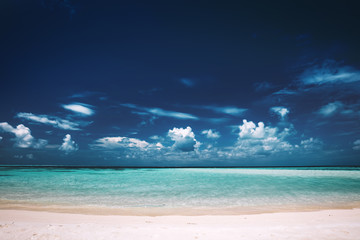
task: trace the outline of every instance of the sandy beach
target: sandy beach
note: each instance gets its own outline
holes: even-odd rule
[[[338,239],[359,239],[360,233],[360,209],[336,209],[307,212],[291,212],[233,215],[177,216],[135,216],[113,215],[97,215],[62,213],[20,210],[0,210],[0,239],[4,240],[17,239],[106,239]]]

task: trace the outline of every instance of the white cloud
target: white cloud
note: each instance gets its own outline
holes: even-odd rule
[[[153,140],[157,140],[161,139],[161,137],[157,135],[153,135],[153,136],[148,137]]]
[[[193,87],[195,84],[196,83],[192,80],[187,78],[184,78],[180,79],[180,82],[184,85],[188,87]]]
[[[353,142],[355,143],[352,144],[354,144],[353,149],[354,150],[360,150],[360,139],[357,140]]]
[[[152,141],[163,142],[164,141],[164,137],[156,135],[152,135],[154,136],[150,136],[149,139],[154,140]]]
[[[0,129],[4,132],[11,132],[11,134],[14,130],[14,129],[11,125],[6,122],[1,122],[0,125]]]
[[[159,149],[163,149],[164,148],[163,144],[162,144],[159,142],[155,144],[156,148]]]
[[[65,154],[69,154],[69,153],[77,151],[79,149],[77,144],[71,139],[71,135],[70,134],[66,134],[63,140],[63,142],[59,149],[60,150],[65,152]]]
[[[300,144],[301,147],[306,150],[318,150],[322,148],[323,146],[323,142],[320,140],[316,138],[310,138],[306,140],[302,140]]]
[[[199,147],[200,143],[195,139],[195,135],[192,130],[189,126],[185,128],[178,128],[174,127],[173,129],[168,131],[168,136],[175,142],[173,145],[173,149],[179,150],[184,152],[188,152],[193,151],[197,148]]]
[[[12,132],[14,135],[15,133],[16,141],[16,146],[22,148],[27,148],[31,146],[33,144],[34,140],[33,135],[32,137],[30,129],[21,124],[20,123]]]
[[[286,128],[280,133],[277,127],[268,127],[262,122],[260,122],[256,125],[254,122],[243,119],[243,124],[239,126],[239,137],[236,145],[234,149],[237,156],[243,156],[243,157],[255,155],[264,155],[282,151],[291,151],[294,147],[284,139],[291,134],[290,128]]]
[[[93,106],[87,104],[81,103],[71,103],[73,104],[63,105],[62,106],[63,108],[74,112],[81,115],[90,116],[94,114]]]
[[[1,137],[0,135],[0,142],[3,138],[2,135]]]
[[[42,139],[35,140],[35,139],[31,134],[31,133],[30,129],[22,124],[19,125],[15,128],[6,122],[2,122],[1,124],[0,122],[0,129],[1,131],[11,133],[15,135],[15,138],[13,139],[15,142],[14,146],[16,147],[23,148],[31,148],[29,147],[36,148],[42,148],[48,143],[46,140]]]
[[[202,130],[204,131],[200,132],[208,138],[211,139],[216,139],[220,138],[220,133],[214,130],[210,129],[206,130]]]
[[[257,127],[254,122],[250,121],[249,123],[245,118],[243,121],[243,124],[239,126],[240,131],[239,133],[239,137],[242,138],[263,138],[265,135],[265,126],[263,122],[259,122]],[[268,128],[268,131],[272,131],[273,132],[269,135],[273,135],[275,131],[276,133],[276,128]]]
[[[287,114],[289,114],[290,111],[287,108],[279,106],[275,106],[277,107],[273,107],[269,110],[272,112],[276,114],[283,120],[286,118]]]
[[[213,106],[209,105],[211,106],[198,106],[198,108],[207,109],[207,110],[211,110],[217,113],[225,114],[233,116],[240,116],[244,114],[244,113],[248,110],[244,108],[240,108],[233,106]]]
[[[132,112],[139,115],[153,115],[163,117],[167,117],[181,119],[187,119],[196,120],[199,118],[191,114],[173,111],[170,111],[159,108],[151,108],[143,107],[132,104],[121,104],[122,106],[137,110],[136,112]]]
[[[24,159],[25,158],[30,159],[34,159],[34,155],[33,154],[29,154],[23,155],[19,154],[21,155],[14,155],[13,157],[17,159]]]
[[[101,151],[103,155],[113,158],[114,156],[118,159],[127,158],[125,159],[147,160],[151,159],[153,161],[163,161],[168,158],[165,153],[167,153],[168,148],[163,146],[161,142],[153,143],[149,143],[141,139],[118,136],[116,137],[105,137],[98,139],[92,144],[88,145],[94,150],[98,149],[102,150],[105,149],[108,151]]]
[[[79,125],[81,124],[73,122],[72,122],[68,120],[59,118],[57,117],[45,115],[37,115],[30,113],[25,113],[21,112],[16,115],[16,117],[25,119],[27,120],[52,126],[59,129],[68,130],[80,130]]]
[[[130,149],[131,148],[135,148],[141,150],[156,149],[160,149],[164,147],[161,143],[151,144],[143,140],[142,140],[135,138],[122,137],[118,136],[119,137],[105,137],[95,140],[95,144],[91,145],[94,147],[98,147],[110,149],[126,148]]]
[[[171,117],[181,119],[198,119],[196,116],[186,113],[177,112],[164,110],[159,108],[148,108],[147,110],[148,112],[158,116],[169,117]]]
[[[306,70],[300,77],[301,82],[305,85],[312,85],[335,84],[348,83],[360,81],[360,71],[352,67],[348,66],[340,66],[336,61],[330,60],[325,60],[322,65],[318,65]]]

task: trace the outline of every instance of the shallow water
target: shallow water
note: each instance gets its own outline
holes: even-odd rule
[[[31,204],[94,207],[127,208],[137,207],[154,208],[181,208],[185,207],[208,208],[237,207],[255,207],[298,206],[345,205],[360,201],[360,168],[160,168],[125,169],[119,168],[66,168],[54,167],[50,168],[0,167],[0,201],[18,201]]]

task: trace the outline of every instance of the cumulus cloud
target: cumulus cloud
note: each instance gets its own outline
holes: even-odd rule
[[[77,114],[84,116],[90,116],[94,114],[93,106],[87,104],[81,103],[71,103],[73,104],[62,105],[63,108],[67,110],[69,110]]]
[[[26,119],[26,120],[44,124],[52,126],[59,129],[68,130],[80,130],[79,125],[80,127],[80,123],[72,122],[68,120],[59,118],[57,117],[45,115],[36,115],[31,113],[27,113],[21,112],[16,115],[16,117]]]
[[[214,130],[210,129],[206,130],[202,130],[204,131],[200,132],[208,138],[211,139],[216,139],[220,138],[220,133]]]
[[[353,142],[355,143],[352,144],[354,144],[353,149],[354,150],[360,150],[360,139],[357,140]]]
[[[280,119],[284,120],[289,113],[290,112],[287,108],[279,106],[275,106],[275,107],[270,108],[270,111],[276,114],[280,117]]]
[[[77,144],[71,139],[71,135],[70,134],[66,134],[63,140],[63,142],[59,149],[60,150],[65,152],[65,154],[69,154],[69,153],[77,151],[79,149]]]
[[[317,65],[311,68],[306,70],[300,77],[300,81],[305,85],[313,85],[334,84],[348,83],[360,81],[360,71],[350,66],[340,66],[340,64],[335,61],[331,60],[325,60],[321,65]]]
[[[199,147],[200,143],[195,139],[195,135],[192,130],[189,126],[185,128],[178,128],[174,127],[174,128],[169,130],[168,132],[168,136],[175,142],[173,145],[173,149],[178,150],[185,152],[195,151],[194,150]]]
[[[118,136],[116,137],[105,137],[97,139],[95,142],[89,145],[91,149],[96,150],[101,150],[102,154],[111,158],[115,157],[118,159],[126,159],[147,160],[151,159],[151,161],[163,161],[167,159],[168,147],[164,147],[161,142],[154,143],[150,143],[141,139]],[[107,151],[102,151],[105,149]]]
[[[240,131],[239,133],[239,137],[242,138],[263,138],[265,135],[265,126],[263,122],[259,122],[257,127],[255,123],[251,121],[249,123],[245,118],[243,121],[243,124],[239,126]],[[274,135],[277,129],[275,128],[267,128],[267,131],[268,135]]]
[[[302,149],[309,150],[318,150],[322,148],[323,146],[323,142],[320,140],[316,138],[308,138],[310,139],[302,140],[300,144],[300,147],[301,145]]]
[[[137,110],[135,111],[137,112],[132,112],[139,115],[153,115],[161,117],[167,117],[179,119],[185,119],[198,120],[198,117],[195,116],[191,114],[173,111],[170,111],[159,108],[150,108],[138,106],[134,104],[122,104],[120,105],[126,107]]]
[[[30,129],[22,124],[19,125],[15,128],[6,122],[2,122],[1,124],[0,122],[0,131],[5,132],[11,133],[15,135],[15,138],[13,138],[13,141],[15,141],[14,147],[25,148],[31,148],[29,147],[36,148],[42,148],[48,143],[47,140],[41,139],[36,140],[31,134],[31,133]]]
[[[164,147],[161,143],[151,144],[146,141],[135,138],[131,138],[118,136],[119,137],[104,137],[96,140],[94,144],[91,146],[95,147],[99,147],[108,149],[129,148],[135,148],[141,150],[156,149],[160,149]]]
[[[264,122],[260,122],[256,125],[254,122],[243,119],[243,124],[239,126],[239,131],[240,129],[237,145],[236,143],[235,150],[239,153],[237,154],[241,156],[258,155],[256,154],[264,155],[282,151],[288,151],[292,150],[293,146],[284,139],[291,134],[291,129],[287,128],[280,132],[277,127],[271,127],[265,126]]]

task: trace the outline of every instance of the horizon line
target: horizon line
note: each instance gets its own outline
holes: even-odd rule
[[[305,168],[328,167],[349,167],[353,168],[356,167],[360,167],[360,165],[291,165],[293,166],[286,165],[282,165],[260,166],[262,165],[256,166],[127,166],[111,165],[107,166],[95,165],[14,165],[0,164],[0,167],[32,167],[37,168],[35,167],[48,168],[57,168],[55,167],[62,168],[130,168],[134,169],[149,168]]]

